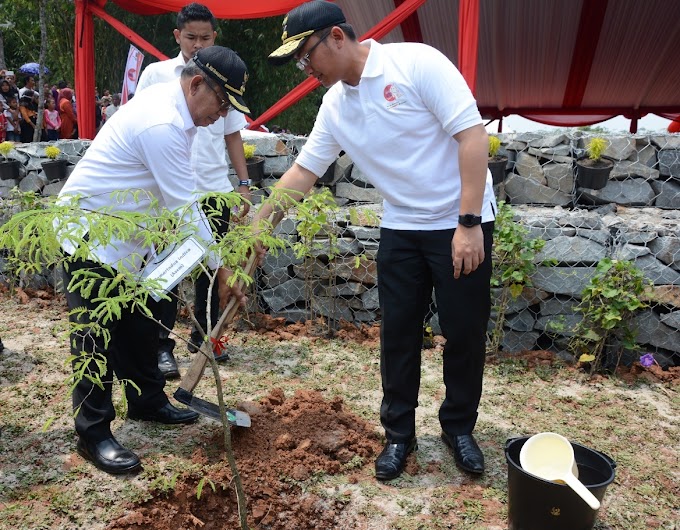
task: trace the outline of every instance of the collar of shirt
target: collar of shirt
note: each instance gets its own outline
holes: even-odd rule
[[[369,53],[361,75],[361,79],[378,77],[384,73],[384,62],[382,46],[380,43],[372,39],[367,39],[359,44],[369,47]],[[362,81],[356,86],[352,86],[345,83],[341,83],[344,92],[358,89]]]
[[[174,92],[174,96],[177,102],[177,109],[183,122],[182,130],[187,132],[193,136],[196,132],[197,128],[190,114],[184,93],[179,79],[174,82],[175,87]]]
[[[182,70],[186,64],[186,63],[183,56],[181,50],[178,55],[173,59],[171,59],[171,60],[174,65],[174,70],[176,77],[180,77]]]

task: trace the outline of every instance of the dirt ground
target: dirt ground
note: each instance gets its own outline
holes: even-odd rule
[[[655,367],[622,369],[617,380],[599,376],[586,382],[578,367],[565,366],[548,351],[522,352],[489,361],[477,437],[487,457],[487,473],[479,480],[458,471],[438,438],[436,410],[443,391],[439,377],[442,337],[435,337],[435,347],[423,352],[424,366],[418,422],[420,450],[410,456],[405,474],[395,482],[379,483],[373,477],[373,463],[384,442],[376,416],[379,403],[378,328],[345,326],[331,339],[324,337],[324,324],[288,325],[259,314],[237,322],[230,333],[229,352],[233,359],[223,367],[227,395],[237,399],[232,405],[251,414],[252,428],[232,428],[232,444],[246,495],[248,524],[251,529],[401,529],[475,528],[497,530],[507,527],[506,467],[501,445],[510,435],[549,429],[550,400],[564,402],[559,422],[565,432],[592,431],[577,439],[615,455],[620,462],[608,509],[605,503],[597,529],[675,528],[678,514],[677,451],[680,438],[677,415],[679,370],[663,371]],[[239,529],[237,502],[219,425],[206,419],[179,429],[116,419],[116,437],[141,455],[145,471],[133,477],[110,477],[77,457],[64,385],[66,340],[65,305],[48,293],[17,293],[1,302],[0,335],[7,346],[0,359],[0,528],[87,528],[112,530]],[[654,494],[636,462],[649,435],[658,438],[653,453],[666,470],[652,479],[667,496],[641,516],[613,515],[612,510],[636,511],[635,503]],[[655,420],[636,436],[626,432],[624,407],[631,414],[655,414]],[[523,404],[519,411],[496,413],[515,397]],[[579,399],[589,403],[591,390],[600,398],[571,417]],[[192,356],[178,353],[181,371],[187,367]],[[637,445],[626,451],[619,449],[625,439]],[[599,413],[611,424],[596,425]],[[542,418],[531,425],[524,420],[531,416]],[[519,396],[522,386],[531,387],[528,394]],[[188,335],[185,323],[178,330]]]

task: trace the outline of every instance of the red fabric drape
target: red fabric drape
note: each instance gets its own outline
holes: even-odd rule
[[[583,3],[578,31],[575,41],[575,45],[569,75],[565,89],[563,103],[563,107],[577,107],[581,105],[583,100],[601,33],[603,23],[607,9],[608,0],[588,0]]]
[[[680,133],[680,120],[674,120],[669,124],[668,128],[668,132],[673,133]]]
[[[615,117],[617,114],[609,115],[590,115],[584,116],[562,115],[541,115],[521,114],[522,117],[542,124],[560,127],[568,126],[567,127],[585,126],[597,124]]]
[[[416,42],[423,43],[423,37],[417,11],[414,12],[401,23],[401,27],[405,42]],[[405,0],[394,0],[395,8],[398,8]]]
[[[246,1],[238,0],[202,0],[199,2],[209,8],[216,18],[241,19],[258,18],[281,15],[286,13],[306,0],[250,0]],[[188,4],[190,0],[111,0],[127,11],[143,15],[152,15],[180,11],[182,7]]]
[[[77,111],[79,135],[80,138],[90,139],[94,138],[95,131],[94,84],[94,34],[92,17],[88,7],[88,0],[76,0],[75,57],[75,89],[77,100]]]
[[[301,99],[310,92],[320,85],[314,78],[308,78],[293,89],[280,100],[251,123],[247,128],[252,129],[257,128],[284,111],[288,107]],[[378,40],[386,35],[406,18],[418,9],[426,0],[405,0],[402,4],[389,15],[363,35],[360,39],[363,40],[370,38]]]
[[[477,73],[478,57],[479,25],[479,0],[460,0],[459,6],[458,25],[458,67],[473,94],[475,94]]]

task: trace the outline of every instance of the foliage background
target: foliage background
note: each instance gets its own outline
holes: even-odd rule
[[[280,43],[281,16],[260,19],[219,21],[217,44],[237,50],[248,66],[250,77],[245,98],[256,118],[306,77],[293,66],[270,67],[265,57]],[[0,30],[5,53],[0,49],[0,67],[17,70],[24,63],[37,62],[40,47],[39,0],[0,0]],[[75,4],[73,0],[51,0],[47,3],[48,45],[46,65],[50,70],[49,83],[54,84],[63,79],[74,85],[74,64]],[[121,91],[124,69],[130,42],[102,20],[95,17],[95,78],[100,94],[107,88],[113,93]],[[132,14],[109,2],[105,7],[106,11],[129,27],[169,57],[175,57],[179,50],[172,33],[176,25],[176,13],[154,16],[143,16]],[[307,96],[294,107],[281,114],[268,124],[302,134],[310,131],[323,94],[321,87]],[[144,51],[145,55],[144,67],[157,59]],[[23,79],[17,73],[19,86],[23,86]]]

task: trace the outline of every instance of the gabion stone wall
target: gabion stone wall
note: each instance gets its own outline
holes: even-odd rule
[[[563,352],[581,315],[574,309],[599,260],[606,257],[631,260],[653,284],[650,306],[637,315],[638,341],[644,351],[653,351],[661,364],[676,364],[680,357],[680,191],[680,135],[620,135],[606,138],[609,144],[603,156],[615,162],[607,184],[601,191],[576,187],[575,160],[584,156],[588,136],[580,132],[553,134],[530,133],[502,135],[503,151],[508,157],[505,181],[495,186],[497,197],[512,204],[518,221],[530,231],[528,237],[544,239],[547,243],[535,260],[538,267],[532,279],[533,286],[509,304],[502,348],[509,351],[544,348]],[[332,252],[339,255],[331,260],[321,249],[305,261],[295,258],[292,251],[268,257],[259,279],[258,308],[293,322],[319,315],[335,320],[344,319],[358,324],[378,322],[380,318],[375,259],[379,238],[377,223],[355,226],[349,218],[372,218],[349,213],[368,209],[379,218],[382,212],[381,199],[359,168],[344,154],[321,180],[321,185],[331,188],[341,209],[332,228],[338,239]],[[304,138],[278,138],[289,146],[289,153],[278,155],[280,170],[264,183],[263,195],[292,162]],[[293,214],[276,230],[292,242],[298,240]],[[263,145],[260,153],[274,158],[272,146]],[[549,267],[541,264],[550,257],[557,265]],[[439,332],[435,307],[432,325]],[[353,268],[359,257],[359,268]]]
[[[523,204],[571,206],[575,204],[588,206],[612,203],[627,206],[651,206],[674,209],[680,208],[680,135],[622,135],[605,137],[609,144],[603,156],[613,161],[614,166],[606,186],[601,191],[577,187],[575,176],[575,161],[586,155],[585,146],[592,136],[577,132],[569,134],[550,134],[526,133],[503,136],[503,151],[509,158],[507,167],[508,173],[502,190],[512,204]]]
[[[508,155],[505,180],[494,187],[498,198],[513,204],[517,222],[528,228],[530,238],[541,238],[547,243],[535,260],[537,267],[530,287],[508,307],[502,348],[509,351],[538,348],[563,351],[580,317],[574,309],[599,260],[606,257],[632,261],[654,285],[648,307],[637,315],[638,341],[643,351],[653,351],[661,364],[678,364],[680,352],[680,135],[618,135],[605,137],[610,144],[603,155],[615,162],[606,186],[598,191],[577,187],[574,162],[584,154],[589,135],[578,131],[561,133],[529,133],[502,135],[502,152]],[[359,168],[345,154],[338,159],[318,184],[330,188],[341,208],[325,235],[316,239],[311,257],[297,259],[292,250],[269,256],[258,274],[253,308],[293,321],[324,316],[332,323],[342,319],[359,324],[380,322],[375,259],[379,242],[379,219],[382,213],[381,199]],[[243,131],[244,141],[256,144],[256,153],[265,157],[265,179],[255,192],[255,203],[267,196],[269,187],[290,167],[306,138]],[[24,175],[34,174],[32,189],[54,194],[54,184],[60,189],[62,183],[45,184],[40,178],[38,164],[44,146],[35,144],[16,148],[27,164]],[[293,242],[299,241],[294,211],[276,229],[279,236]],[[79,142],[62,149],[74,164],[88,145]],[[24,280],[36,286],[55,283],[51,274]],[[550,257],[556,264],[549,267],[541,264]],[[432,327],[438,332],[435,306]],[[0,184],[0,199],[7,187]]]
[[[88,140],[59,140],[55,142],[41,142],[22,144],[15,144],[15,148],[7,155],[7,160],[15,160],[20,162],[18,179],[0,180],[0,199],[8,197],[11,189],[16,187],[23,192],[33,192],[47,196],[57,196],[66,181],[51,181],[47,178],[41,164],[49,160],[45,154],[45,147],[52,145],[57,146],[61,151],[58,158],[68,160],[67,172],[69,176],[73,168],[92,142]]]

